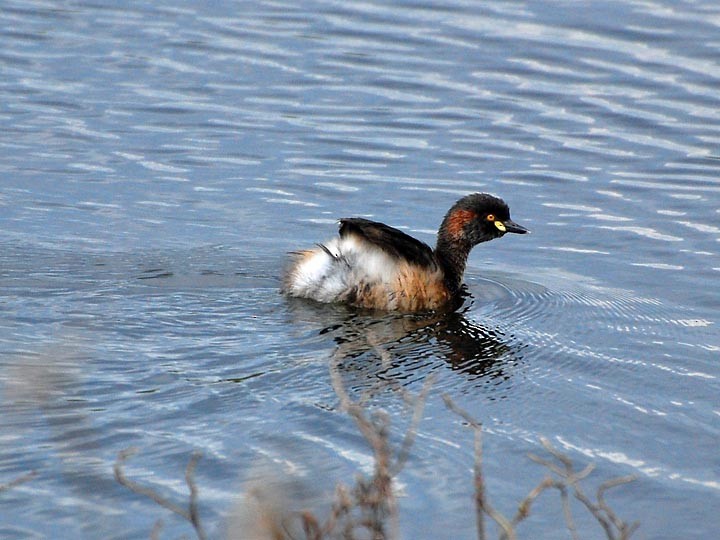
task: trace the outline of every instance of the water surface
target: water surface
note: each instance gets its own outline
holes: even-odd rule
[[[234,5],[139,3],[120,8],[110,3],[7,2],[1,12],[0,271],[2,313],[0,317],[0,484],[34,469],[37,478],[0,494],[0,533],[6,538],[144,538],[162,517],[164,538],[193,534],[186,523],[116,483],[111,470],[119,451],[134,445],[140,451],[127,463],[127,475],[185,501],[184,467],[195,449],[203,453],[197,471],[202,518],[212,537],[244,537],[232,520],[239,495],[250,481],[266,482],[269,468],[304,501],[325,501],[336,484],[372,470],[372,453],[350,417],[340,411],[329,368],[335,364],[347,389],[389,413],[397,444],[411,416],[400,389],[418,392],[432,374],[434,380],[410,458],[397,480],[403,538],[474,538],[471,431],[441,403],[444,392],[485,425],[484,466],[490,498],[507,515],[546,472],[525,455],[543,452],[538,438],[545,437],[579,464],[596,463],[587,491],[612,477],[635,474],[638,481],[611,491],[607,499],[625,520],[642,522],[638,539],[707,538],[720,528],[719,287],[720,12],[713,2],[558,2],[245,3]],[[283,298],[277,291],[285,252],[332,237],[337,217],[357,215],[382,220],[432,244],[439,221],[459,195],[486,190],[507,199],[514,219],[534,232],[481,245],[472,253],[466,278],[469,296],[459,312],[444,317],[371,314]],[[539,499],[520,537],[553,538],[565,533],[558,499],[549,493]],[[584,538],[603,538],[599,526],[578,507],[575,518]]]

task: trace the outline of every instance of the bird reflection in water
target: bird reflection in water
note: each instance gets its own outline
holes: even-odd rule
[[[444,367],[463,374],[465,379],[493,385],[509,380],[514,367],[522,361],[523,346],[513,335],[494,325],[483,324],[467,318],[473,304],[471,295],[465,290],[458,309],[441,312],[405,314],[364,311],[337,305],[329,306],[301,300],[291,301],[291,308],[295,316],[303,321],[325,323],[319,334],[332,336],[337,345],[334,357],[339,368],[350,378],[361,377],[353,386],[364,386],[362,379],[372,378],[406,384],[423,379]],[[327,324],[330,319],[336,319],[332,324]]]

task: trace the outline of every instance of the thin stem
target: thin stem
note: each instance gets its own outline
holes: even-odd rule
[[[129,448],[120,452],[114,466],[114,471],[115,479],[122,485],[134,492],[144,496],[152,500],[159,505],[182,517],[190,523],[193,527],[199,540],[205,540],[206,536],[201,525],[197,505],[197,499],[198,491],[194,479],[194,471],[201,454],[197,452],[193,454],[186,469],[186,482],[190,490],[190,499],[188,509],[185,509],[164,497],[151,488],[142,485],[127,478],[123,472],[122,467],[129,458],[137,453],[137,448]]]

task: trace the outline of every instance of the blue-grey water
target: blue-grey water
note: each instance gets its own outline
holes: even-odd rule
[[[435,375],[410,458],[396,480],[402,538],[475,539],[472,432],[440,400],[444,392],[484,424],[484,468],[490,501],[507,516],[547,472],[526,455],[544,453],[538,438],[545,437],[579,466],[597,465],[585,484],[589,493],[610,478],[634,473],[638,479],[606,494],[622,519],[641,522],[637,539],[709,539],[720,528],[720,8],[714,0],[575,2],[434,1],[362,2],[68,2],[7,0],[0,13],[0,485],[35,470],[36,478],[0,493],[1,538],[148,538],[160,518],[163,539],[194,535],[188,523],[115,482],[112,469],[119,451],[132,446],[139,451],[126,465],[127,475],[180,503],[188,500],[183,471],[193,451],[203,452],[196,472],[202,521],[211,538],[250,536],[238,515],[247,486],[281,482],[298,492],[291,504],[312,506],[320,515],[336,484],[372,470],[372,452],[350,417],[339,409],[330,371],[332,365],[349,391],[390,414],[393,443],[399,443],[411,415],[399,387],[417,392]],[[401,228],[431,244],[444,212],[460,195],[485,190],[506,198],[515,219],[534,234],[508,237],[475,248],[465,277],[471,295],[458,313],[438,318],[383,316],[282,298],[277,289],[285,252],[332,237],[337,217],[366,216]],[[522,538],[568,538],[558,493],[545,493],[518,532]],[[572,506],[582,538],[605,538],[601,527],[579,506]]]

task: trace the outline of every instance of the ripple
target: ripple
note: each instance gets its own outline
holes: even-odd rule
[[[626,499],[628,515],[641,518],[646,536],[681,536],[689,522],[717,531],[717,485],[705,479],[717,452],[718,338],[718,158],[720,116],[717,7],[711,2],[588,3],[583,10],[548,9],[542,4],[494,3],[248,2],[239,9],[203,4],[179,8],[163,1],[121,7],[83,3],[66,10],[45,3],[9,1],[0,9],[3,72],[0,155],[3,225],[0,254],[4,309],[0,322],[1,394],[23,397],[22,406],[3,415],[2,471],[41,470],[39,480],[9,494],[2,528],[13,538],[53,536],[49,524],[62,522],[67,536],[148,537],[158,509],[116,488],[111,471],[116,452],[133,443],[144,448],[129,469],[181,499],[185,494],[182,471],[193,448],[206,450],[198,471],[204,517],[214,533],[248,463],[261,456],[297,480],[319,475],[330,485],[369,469],[371,453],[350,419],[338,411],[327,367],[335,360],[350,391],[387,410],[395,426],[405,420],[404,389],[417,390],[433,375],[437,392],[447,392],[484,423],[487,474],[502,500],[516,500],[514,489],[538,474],[522,460],[545,434],[570,454],[595,461],[603,477],[637,472],[641,477]],[[339,215],[370,215],[431,240],[443,214],[458,196],[473,191],[492,191],[507,199],[518,222],[531,224],[532,237],[504,239],[472,253],[482,267],[468,269],[466,305],[450,317],[380,315],[286,301],[276,293],[283,252],[333,232]],[[475,523],[463,521],[472,495],[472,437],[432,393],[404,475],[403,537],[472,537]],[[553,537],[558,530],[541,519],[528,523],[530,537]],[[178,538],[189,531],[168,521],[164,535]]]
[[[684,238],[662,233],[650,227],[628,226],[600,226],[597,228],[619,231],[627,231],[649,239],[670,242],[680,242]]]
[[[477,299],[482,302],[481,314],[490,314],[495,321],[501,320],[526,345],[535,349],[534,355],[545,358],[553,357],[556,353],[562,351],[563,365],[574,362],[573,357],[594,357],[601,361],[624,362],[615,353],[620,331],[627,336],[621,340],[634,342],[632,349],[637,350],[637,344],[651,342],[654,337],[673,340],[681,339],[683,328],[691,327],[693,319],[668,316],[668,309],[660,300],[638,296],[630,291],[574,285],[574,289],[551,289],[527,281],[502,281],[493,281],[492,286],[501,294]],[[699,320],[696,329],[711,326],[710,321]],[[603,339],[611,339],[616,346],[608,347]],[[660,267],[664,270],[676,270],[672,268]],[[557,369],[557,363],[551,369]]]

